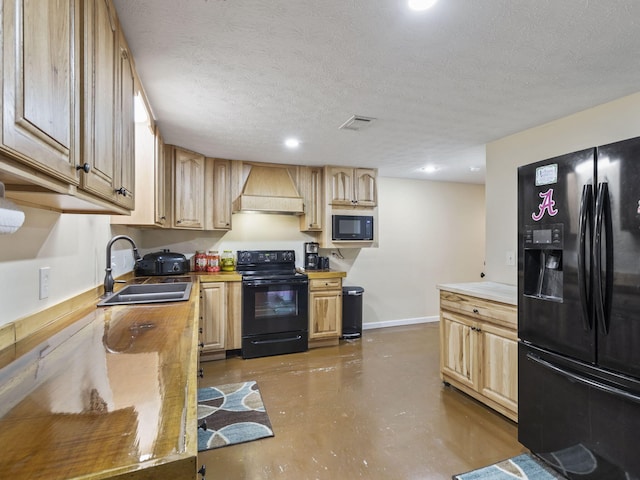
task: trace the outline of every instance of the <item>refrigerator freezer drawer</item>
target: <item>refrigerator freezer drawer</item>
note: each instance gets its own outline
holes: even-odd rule
[[[630,378],[613,375],[586,364],[577,362],[521,342],[519,348],[519,442],[545,459],[570,479],[620,479],[640,477],[640,458],[637,449],[640,444],[640,383]]]

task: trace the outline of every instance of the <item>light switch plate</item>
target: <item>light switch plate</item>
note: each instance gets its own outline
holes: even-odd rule
[[[42,299],[48,298],[49,294],[50,278],[50,267],[41,267],[39,271],[39,298]]]

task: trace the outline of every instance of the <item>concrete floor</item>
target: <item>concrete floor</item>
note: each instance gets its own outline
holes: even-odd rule
[[[200,385],[209,386],[253,380],[257,382],[275,433],[274,437],[199,453],[199,464],[206,464],[208,479],[296,479],[450,479],[451,475],[471,470],[527,451],[517,440],[517,425],[455,389],[444,387],[439,377],[439,331],[436,323],[364,331],[362,339],[341,342],[340,346],[315,349],[302,353],[246,360],[235,358],[202,364],[205,373]]]

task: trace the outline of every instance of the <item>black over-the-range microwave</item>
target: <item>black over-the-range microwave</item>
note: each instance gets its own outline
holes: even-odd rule
[[[347,240],[356,241],[373,241],[374,232],[373,223],[373,216],[353,215],[332,215],[332,240],[337,241],[343,241]]]

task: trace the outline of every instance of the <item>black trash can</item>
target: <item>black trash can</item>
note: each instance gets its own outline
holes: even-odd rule
[[[342,338],[347,339],[360,338],[362,333],[362,326],[363,298],[364,288],[357,286],[343,286],[342,311]]]

